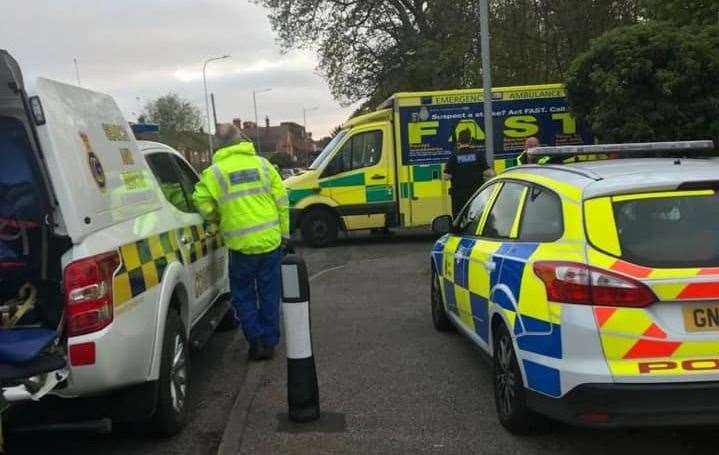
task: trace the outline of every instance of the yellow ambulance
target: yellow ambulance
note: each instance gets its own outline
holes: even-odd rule
[[[303,174],[286,179],[290,200],[293,229],[300,229],[304,240],[315,246],[322,246],[334,241],[340,231],[373,230],[430,225],[435,218],[450,213],[449,182],[443,179],[443,167],[452,152],[454,139],[460,131],[469,130],[477,147],[484,151],[483,91],[478,89],[399,93],[386,100],[376,111],[350,119]],[[496,88],[492,90],[495,139],[494,169],[499,172],[514,165],[526,139],[533,136],[538,138],[543,145],[574,145],[591,143],[592,137],[579,126],[569,111],[562,84]]]

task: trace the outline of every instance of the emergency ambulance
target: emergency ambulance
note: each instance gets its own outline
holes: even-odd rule
[[[159,434],[176,434],[186,420],[189,371],[189,347],[202,345],[221,322],[231,326],[235,318],[228,314],[226,252],[220,237],[212,233],[192,207],[191,196],[197,175],[179,153],[166,146],[150,142],[138,143],[112,97],[40,77],[30,96],[17,63],[6,51],[0,51],[0,284],[0,403],[36,400],[47,394],[70,398],[113,394],[111,419],[147,420]]]
[[[340,231],[402,227],[429,226],[436,217],[452,212],[448,181],[443,179],[444,165],[452,151],[455,139],[461,131],[468,129],[478,149],[484,151],[484,132],[483,91],[474,89],[396,94],[381,105],[377,111],[350,119],[304,174],[287,179],[285,183],[289,193],[293,229],[299,228],[305,240],[318,247],[334,240]],[[502,151],[495,156],[494,167],[499,172],[514,165],[526,139],[535,135],[545,145],[589,144],[593,138],[578,125],[568,110],[563,85],[542,85],[535,86],[497,88],[492,90],[496,149]]]
[[[557,157],[597,154],[617,158],[560,165],[530,165],[511,168],[483,185],[454,222],[449,216],[436,220],[434,231],[447,234],[435,244],[432,254],[432,316],[435,327],[442,331],[457,329],[493,358],[495,403],[500,422],[512,432],[526,432],[536,424],[540,414],[574,424],[594,426],[717,424],[719,413],[719,162],[689,157],[714,151],[712,141],[536,148],[530,155]],[[664,158],[630,158],[638,155],[670,155]]]

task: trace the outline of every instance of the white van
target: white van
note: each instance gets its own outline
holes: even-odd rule
[[[32,96],[27,93],[18,63],[5,51],[0,50],[0,385],[4,401],[35,400],[48,393],[69,398],[120,392],[130,408],[123,411],[124,419],[150,420],[159,434],[176,434],[186,420],[190,345],[200,347],[218,325],[233,326],[234,316],[229,310],[226,252],[220,236],[212,234],[192,205],[191,195],[198,176],[179,153],[162,144],[137,142],[114,100],[109,96],[42,78],[37,80]]]

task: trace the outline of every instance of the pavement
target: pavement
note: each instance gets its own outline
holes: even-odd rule
[[[378,239],[356,234],[327,249],[302,249],[312,280],[312,322],[314,351],[318,374],[322,419],[312,424],[293,424],[287,420],[286,363],[282,349],[271,362],[249,364],[245,362],[246,344],[239,333],[216,333],[206,348],[193,357],[193,393],[189,426],[176,438],[157,441],[123,428],[105,437],[80,434],[10,437],[10,453],[199,454],[402,454],[406,453],[481,454],[599,454],[649,451],[653,454],[716,454],[716,428],[621,430],[585,430],[554,423],[544,433],[523,437],[510,436],[499,424],[495,416],[490,366],[470,342],[455,333],[440,333],[433,330],[429,308],[429,254],[433,236],[416,232]]]

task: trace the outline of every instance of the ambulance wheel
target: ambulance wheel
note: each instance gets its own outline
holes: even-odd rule
[[[187,402],[189,386],[189,351],[184,328],[179,314],[174,309],[168,312],[163,341],[160,374],[158,384],[157,407],[151,423],[153,432],[161,436],[169,437],[179,433],[185,425],[187,417]]]
[[[432,267],[431,300],[431,311],[433,324],[436,330],[443,332],[453,331],[454,327],[447,315],[442,299],[440,284],[440,279],[433,265]]]
[[[527,434],[539,425],[540,418],[527,407],[525,390],[521,373],[514,348],[511,336],[504,323],[498,325],[494,338],[493,360],[494,366],[494,396],[497,413],[501,424],[510,432],[516,434]]]
[[[315,247],[320,247],[325,246],[335,241],[338,235],[339,228],[338,221],[335,215],[326,209],[318,208],[314,208],[302,217],[301,227],[302,237],[304,241]]]

